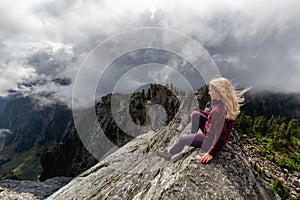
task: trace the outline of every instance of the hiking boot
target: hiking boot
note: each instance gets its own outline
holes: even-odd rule
[[[184,127],[185,126],[180,125],[176,130],[180,132],[183,131]]]
[[[171,159],[172,155],[165,149],[166,150],[156,150],[156,154],[160,157],[161,157],[168,161]]]

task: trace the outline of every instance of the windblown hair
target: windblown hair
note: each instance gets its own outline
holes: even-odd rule
[[[244,97],[244,93],[248,91],[250,88],[245,89],[240,91],[236,90],[231,83],[227,78],[215,78],[217,79],[212,79],[209,84],[215,90],[220,94],[221,98],[221,100],[225,103],[226,109],[226,114],[225,119],[235,120],[240,113],[240,107],[243,103],[245,101]]]

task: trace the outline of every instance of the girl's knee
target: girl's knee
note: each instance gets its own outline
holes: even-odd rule
[[[198,114],[199,114],[199,111],[192,111],[191,115]]]
[[[192,111],[191,116],[191,118],[198,117],[200,117],[200,112],[196,111]]]

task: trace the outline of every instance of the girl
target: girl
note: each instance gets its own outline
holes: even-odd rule
[[[236,91],[229,80],[225,78],[217,78],[210,81],[209,86],[209,93],[212,103],[214,107],[210,112],[200,111],[193,111],[191,115],[191,134],[180,137],[178,141],[168,150],[157,150],[157,155],[166,159],[166,160],[170,160],[172,156],[181,152],[185,145],[187,145],[200,148],[206,152],[200,156],[199,163],[205,163],[209,162],[212,158],[219,154],[220,152],[225,146],[228,141],[232,131],[234,124],[236,118],[240,112],[240,106],[244,101],[243,95],[247,90],[240,91]],[[202,131],[202,134],[197,133],[199,127]]]

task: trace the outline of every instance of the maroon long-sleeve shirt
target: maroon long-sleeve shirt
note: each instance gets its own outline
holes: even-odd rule
[[[204,130],[205,138],[203,145],[207,145],[208,152],[210,155],[215,156],[220,153],[220,151],[224,148],[228,141],[230,137],[234,124],[235,120],[233,120],[225,119],[225,104],[221,101],[212,101],[215,106],[210,112],[200,111],[202,113],[208,117],[208,119],[206,122]]]

